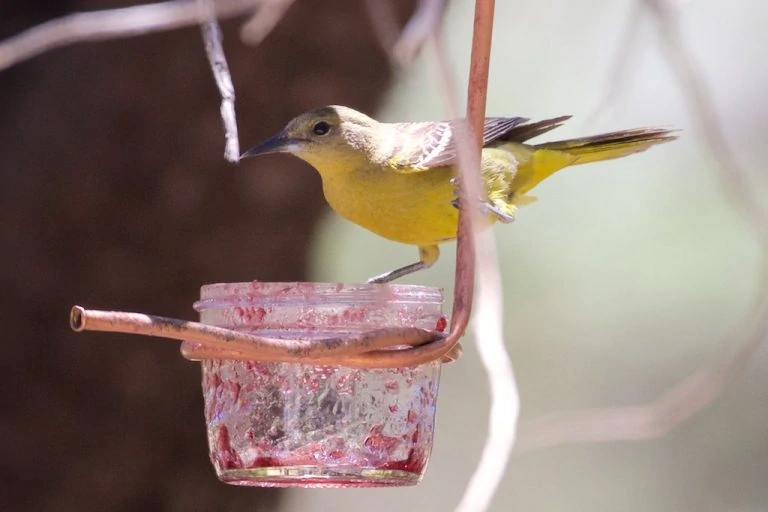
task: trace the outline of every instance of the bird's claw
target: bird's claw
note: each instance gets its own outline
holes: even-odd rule
[[[514,213],[507,213],[502,211],[495,206],[486,202],[481,204],[481,212],[488,214],[493,214],[497,217],[500,222],[505,223],[510,223],[514,221],[515,217]]]
[[[501,209],[485,199],[479,199],[480,206],[479,207],[482,214],[487,215],[495,215],[499,221],[503,223],[512,223],[515,219],[514,213],[508,213],[501,210]],[[458,178],[451,178],[450,183],[455,186],[454,193],[456,197],[451,203],[455,208],[459,209],[459,197],[461,197],[461,190],[457,187],[458,183]]]
[[[514,222],[515,218],[514,214],[510,214],[502,211],[495,206],[487,202],[480,202],[480,212],[485,215],[492,215],[496,216],[499,221],[503,223],[509,223]],[[454,199],[451,203],[455,208],[459,209],[459,199]]]

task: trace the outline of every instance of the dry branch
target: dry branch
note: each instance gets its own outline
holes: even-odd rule
[[[392,49],[392,56],[397,64],[404,65],[412,63],[432,36],[438,33],[446,8],[446,0],[420,0],[415,12],[403,29],[397,41]]]
[[[642,2],[635,2],[629,15],[626,19],[619,46],[611,63],[604,88],[593,110],[586,116],[585,125],[592,125],[603,112],[616,102],[620,92],[625,83],[627,69],[632,61],[631,57],[639,35],[641,24],[644,18],[645,10]]]
[[[218,89],[222,99],[220,111],[225,131],[225,159],[231,162],[238,162],[240,155],[238,131],[235,110],[235,93],[230,72],[223,49],[223,38],[220,26],[215,16],[214,6],[212,0],[198,0],[205,17],[201,24],[201,28],[206,54]]]
[[[166,2],[98,11],[70,14],[38,25],[0,42],[0,71],[26,60],[51,50],[76,43],[132,37],[199,24],[206,19],[205,13],[197,2],[188,0],[172,0]],[[214,3],[215,17],[221,19],[248,13],[265,0],[219,0]]]
[[[741,213],[752,227],[763,248],[762,266],[757,304],[749,329],[738,344],[723,351],[689,377],[651,403],[638,406],[591,409],[550,415],[523,424],[516,449],[518,453],[569,443],[623,441],[655,438],[665,434],[708,405],[721,394],[725,386],[748,362],[768,337],[768,216],[750,190],[745,172],[734,157],[712,106],[713,102],[706,83],[681,35],[672,5],[667,0],[636,0],[650,9],[659,25],[666,57],[688,102],[689,112],[696,122],[718,166],[718,174],[722,187],[733,208]]]
[[[365,0],[367,12],[378,41],[395,65],[404,66],[412,63],[431,39],[437,37],[447,4],[446,0],[420,0],[415,11],[403,29],[399,29],[393,6],[389,0]]]
[[[250,45],[255,46],[259,45],[279,23],[295,0],[271,0],[264,3],[241,28],[240,33],[240,37],[243,42]]]
[[[519,411],[519,398],[510,359],[506,349],[503,328],[503,295],[495,245],[492,232],[482,229],[477,198],[481,198],[480,155],[486,106],[494,7],[494,0],[476,0],[476,5],[467,102],[467,123],[457,140],[461,193],[459,197],[460,223],[459,228],[460,240],[457,251],[456,297],[464,296],[472,297],[474,283],[473,268],[460,263],[477,258],[478,289],[474,331],[477,347],[489,381],[491,404],[489,415],[488,435],[479,463],[456,510],[468,512],[484,511],[489,507],[504,473],[515,441],[516,427]],[[438,70],[438,78],[444,92],[452,118],[458,118],[458,100],[447,57],[435,34],[428,39],[430,54]]]

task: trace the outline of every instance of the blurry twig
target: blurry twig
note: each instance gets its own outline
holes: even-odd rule
[[[712,96],[691,52],[687,49],[680,32],[675,14],[669,0],[639,0],[651,8],[659,25],[660,34],[664,43],[664,53],[687,101],[690,115],[698,119],[695,125],[700,131],[718,165],[718,175],[722,186],[734,208],[738,210],[752,226],[762,245],[768,250],[768,217],[765,211],[750,192],[746,173],[735,157],[722,130],[713,106]]]
[[[240,33],[240,37],[243,42],[255,46],[261,43],[282,19],[295,0],[271,0],[264,3],[241,28]]]
[[[477,210],[472,207],[476,241],[478,280],[477,312],[474,324],[475,342],[489,382],[491,401],[488,424],[488,433],[480,461],[471,478],[457,510],[464,512],[473,512],[485,510],[489,507],[505,472],[516,438],[520,402],[510,357],[506,349],[503,325],[503,295],[495,242],[492,233],[487,229],[482,232]],[[470,125],[470,134],[474,139],[474,166],[478,174],[467,180],[470,186],[463,192],[473,198],[481,197],[484,190],[480,183],[479,167],[484,127],[495,0],[476,0],[467,107],[467,115]],[[462,181],[467,177],[463,170]]]
[[[641,440],[660,437],[708,405],[720,394],[727,383],[748,361],[768,335],[768,294],[763,290],[760,305],[749,333],[743,343],[720,354],[672,389],[651,403],[637,406],[592,409],[548,415],[522,424],[515,453],[522,453],[537,449],[572,443],[584,443]]]
[[[468,123],[456,137],[459,161],[460,185],[465,188],[459,196],[460,204],[459,243],[457,247],[456,304],[463,296],[471,298],[473,276],[462,263],[469,257],[477,256],[478,292],[476,299],[476,316],[473,326],[479,353],[488,377],[491,397],[491,408],[489,414],[488,435],[480,461],[457,508],[458,511],[471,512],[483,511],[489,507],[507,465],[514,442],[519,411],[519,399],[510,359],[505,346],[503,331],[503,296],[493,233],[483,229],[476,202],[469,199],[481,197],[480,155],[485,114],[494,8],[494,0],[476,0],[472,51],[468,89],[467,116]],[[458,99],[445,52],[433,30],[427,40],[431,55],[436,64],[452,118],[458,118]]]
[[[619,47],[611,63],[604,89],[594,108],[585,118],[585,124],[589,125],[595,122],[602,113],[617,100],[622,87],[625,82],[627,69],[630,63],[630,58],[638,37],[641,24],[645,10],[642,2],[634,3],[625,24]]]
[[[663,435],[709,404],[721,393],[725,386],[745,365],[768,336],[768,219],[765,211],[750,192],[745,172],[734,156],[720,127],[708,88],[691,54],[686,47],[672,11],[674,7],[668,0],[637,0],[650,7],[658,23],[667,58],[688,101],[689,108],[718,165],[718,174],[723,188],[733,207],[739,211],[751,225],[763,249],[759,297],[750,327],[741,343],[727,349],[671,390],[650,404],[638,406],[585,410],[542,417],[522,426],[517,451],[521,452],[568,443],[577,443],[648,439]]]
[[[219,24],[215,17],[214,6],[212,0],[198,0],[204,19],[201,23],[201,28],[205,49],[214,77],[216,84],[222,98],[220,111],[225,131],[225,159],[231,162],[238,162],[240,154],[238,131],[235,110],[235,94],[234,87],[222,44],[223,38]]]
[[[137,36],[153,32],[175,29],[200,23],[204,18],[201,7],[197,2],[188,0],[171,0],[166,2],[105,10],[71,14],[43,23],[0,42],[0,71],[18,63],[53,49],[81,42],[96,41]],[[221,18],[231,17],[250,12],[265,0],[220,0],[213,2],[215,17]]]
[[[395,45],[399,36],[400,30],[394,7],[389,0],[365,0],[366,11],[377,40],[382,48],[390,57],[394,61],[392,54],[392,49]]]
[[[391,60],[397,65],[403,66],[412,62],[434,34],[438,33],[446,8],[446,0],[420,0],[414,13],[400,33],[390,0],[366,0],[366,7],[376,35],[381,45],[390,56]]]
[[[402,31],[398,40],[392,49],[392,54],[396,63],[404,65],[413,61],[432,35],[438,32],[446,7],[446,0],[420,0],[415,12]],[[485,97],[484,91],[481,96]]]

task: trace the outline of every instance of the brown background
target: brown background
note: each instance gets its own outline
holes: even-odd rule
[[[142,37],[59,49],[0,73],[0,264],[2,341],[0,411],[0,508],[6,510],[271,510],[277,508],[280,493],[224,486],[217,481],[207,457],[198,366],[179,357],[177,343],[108,334],[73,334],[66,318],[71,305],[142,311],[193,319],[192,304],[202,283],[247,280],[301,280],[304,276],[309,236],[324,207],[318,179],[305,165],[283,157],[234,166],[225,162],[218,98],[197,27]],[[373,35],[361,1],[302,1],[292,7],[286,18],[259,48],[244,47],[237,38],[238,21],[225,23],[225,42],[237,92],[241,140],[245,147],[271,134],[297,113],[321,104],[340,103],[371,111],[393,75]],[[109,8],[127,3],[110,1],[30,2],[0,1],[0,37],[8,37],[32,25],[72,11]],[[412,2],[404,0],[397,6],[406,18]]]

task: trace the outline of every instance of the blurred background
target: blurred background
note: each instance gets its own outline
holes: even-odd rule
[[[474,346],[484,340],[465,339],[465,357],[444,369],[435,445],[427,475],[419,486],[401,489],[264,491],[220,485],[208,461],[197,366],[180,358],[174,343],[115,335],[70,333],[66,319],[71,304],[140,311],[193,319],[192,304],[202,283],[256,279],[354,281],[415,260],[415,249],[384,241],[327,211],[316,174],[306,165],[283,156],[231,166],[224,161],[218,97],[196,27],[138,38],[61,48],[0,73],[0,228],[3,344],[0,431],[0,506],[4,510],[246,510],[331,511],[452,510],[479,458],[486,431],[487,386]],[[514,224],[496,229],[504,285],[506,342],[516,368],[526,421],[554,411],[644,403],[654,399],[742,336],[757,293],[761,250],[747,224],[724,199],[715,158],[689,108],[690,91],[681,86],[653,18],[633,0],[511,0],[497,3],[487,114],[542,118],[574,113],[573,120],[547,137],[564,138],[645,125],[672,125],[681,129],[681,140],[630,158],[565,170],[534,190],[540,201],[521,210]],[[531,452],[513,458],[492,510],[768,511],[768,354],[763,348],[716,402],[663,438],[650,441],[567,446]],[[237,38],[238,21],[224,23],[226,49],[237,92],[241,142],[246,147],[279,129],[294,115],[319,104],[346,104],[391,121],[446,118],[435,66],[424,55],[409,67],[394,71],[375,36],[363,2],[298,0],[259,48],[244,46]],[[768,69],[768,4],[761,0],[691,0],[676,7],[680,32],[708,87],[722,130],[759,197],[765,197]],[[0,36],[8,37],[32,25],[72,11],[129,5],[116,1],[0,2]],[[466,83],[473,2],[455,0],[447,12],[442,34],[461,91]],[[452,288],[454,244],[447,244],[437,267],[404,280]],[[605,102],[615,60],[630,29],[637,35],[615,95]],[[413,2],[394,2],[400,24],[409,19]]]

